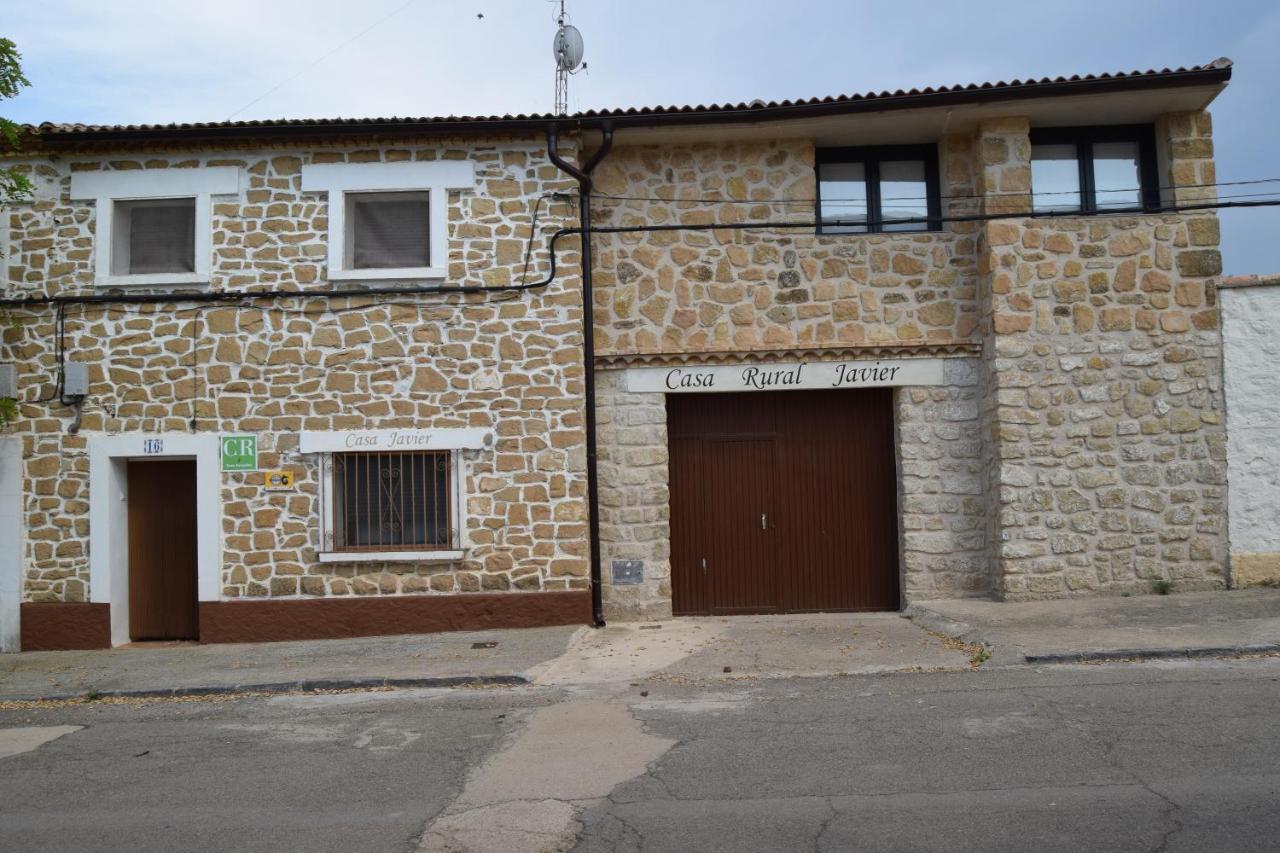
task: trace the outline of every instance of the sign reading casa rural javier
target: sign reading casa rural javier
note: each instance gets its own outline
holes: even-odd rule
[[[632,368],[626,371],[627,391],[657,393],[843,389],[867,387],[940,385],[944,383],[944,358],[917,358],[888,360],[815,361],[742,365],[690,365],[667,367]]]

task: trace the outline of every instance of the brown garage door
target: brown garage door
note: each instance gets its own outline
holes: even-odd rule
[[[899,603],[896,494],[891,389],[669,395],[667,401],[670,444],[673,609],[677,615],[898,609]]]

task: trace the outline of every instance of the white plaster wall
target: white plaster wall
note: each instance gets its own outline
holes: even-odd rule
[[[1225,288],[1220,291],[1224,342],[1224,372],[1228,425],[1229,536],[1232,553],[1280,552],[1280,286],[1262,285],[1237,288]]]
[[[22,540],[22,525],[21,521],[22,499],[21,484],[22,440],[15,437],[0,437],[0,652],[17,652],[20,644],[20,627],[19,620],[22,589],[21,558]]]

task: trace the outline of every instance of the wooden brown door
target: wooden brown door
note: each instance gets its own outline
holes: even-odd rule
[[[673,611],[678,615],[853,610],[896,610],[899,606],[896,492],[891,389],[676,395],[668,396],[670,455]]]
[[[196,473],[195,461],[157,460],[153,461],[129,461],[128,466],[128,556],[130,637],[134,640],[173,640],[198,639]]]

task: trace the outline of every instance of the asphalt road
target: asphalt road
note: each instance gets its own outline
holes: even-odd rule
[[[385,692],[194,702],[94,704],[0,711],[0,729],[82,725],[28,751],[0,758],[0,850],[194,851],[199,850],[405,851],[417,849],[422,836],[468,802],[518,816],[530,793],[503,805],[502,785],[528,773],[547,773],[543,818],[561,808],[573,818],[562,846],[584,851],[838,851],[852,850],[1041,851],[1264,851],[1280,849],[1280,658],[1243,661],[1028,668],[972,672],[688,682],[663,678],[615,689],[536,687]],[[555,773],[573,775],[575,760],[587,767],[560,802]],[[601,731],[587,736],[581,714],[602,708]],[[616,727],[619,753],[632,757],[612,763],[607,744]],[[606,768],[604,789],[592,792],[593,766]],[[579,717],[557,727],[555,712],[572,706]],[[491,849],[519,849],[511,835]],[[482,812],[461,810],[454,826]]]

